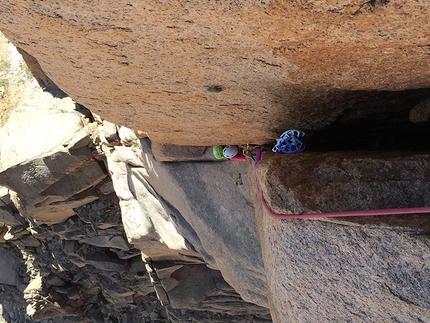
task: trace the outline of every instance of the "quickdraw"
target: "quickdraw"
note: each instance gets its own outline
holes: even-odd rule
[[[276,140],[276,144],[272,149],[273,152],[281,152],[287,154],[289,154],[303,151],[305,148],[305,146],[299,138],[301,138],[306,134],[302,131],[298,130],[287,130]]]

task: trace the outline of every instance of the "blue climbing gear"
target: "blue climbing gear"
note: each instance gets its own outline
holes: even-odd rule
[[[276,140],[276,144],[272,149],[273,152],[279,152],[277,151],[287,154],[304,151],[305,147],[299,138],[301,138],[306,134],[302,131],[298,130],[287,130]]]

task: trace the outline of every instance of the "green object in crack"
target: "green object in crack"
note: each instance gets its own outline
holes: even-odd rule
[[[224,158],[223,153],[223,147],[220,145],[216,145],[218,146],[213,146],[213,154],[216,159],[222,159]]]

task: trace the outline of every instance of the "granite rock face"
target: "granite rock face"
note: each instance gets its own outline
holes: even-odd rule
[[[5,270],[0,295],[2,316],[12,322],[34,322],[40,319],[54,322],[119,322],[168,321],[153,298],[155,294],[173,323],[273,322],[425,322],[429,316],[429,221],[427,215],[284,221],[272,220],[262,206],[260,188],[274,212],[315,212],[428,205],[428,156],[424,154],[313,152],[290,156],[264,155],[255,175],[251,164],[231,161],[214,162],[206,145],[268,143],[287,128],[318,130],[372,121],[372,134],[393,117],[392,129],[401,128],[405,115],[418,128],[428,123],[429,69],[428,3],[422,0],[412,2],[364,1],[292,1],[174,2],[166,1],[67,2],[41,1],[0,2],[0,28],[24,55],[39,82],[49,90],[56,83],[75,100],[121,127],[94,115],[77,113],[82,107],[69,99],[58,100],[45,93],[49,108],[40,100],[25,104],[38,107],[32,112],[24,106],[13,112],[0,133],[3,142],[0,158],[0,208],[0,237],[15,254],[14,267],[18,275]],[[313,142],[309,148],[323,150],[340,132]],[[409,137],[400,145],[407,148]],[[376,148],[379,138],[370,143]],[[61,90],[54,96],[65,97]]]
[[[416,203],[426,203],[427,156],[405,156],[357,152],[330,154],[305,153],[293,156],[282,156],[266,153],[257,167],[259,181],[252,177],[253,196],[267,277],[271,312],[274,322],[377,322],[425,322],[430,314],[430,308],[427,301],[430,289],[429,266],[428,214],[329,219],[307,220],[277,220],[272,218],[262,206],[260,188],[264,192],[270,206],[279,213],[337,211],[357,208],[362,209],[385,207],[417,206]],[[398,196],[401,191],[404,195],[410,190],[397,187],[407,183],[409,189],[418,188],[408,199]],[[353,190],[356,195],[355,201],[362,201],[357,205],[351,204],[353,199],[347,197]],[[375,188],[377,192],[362,194],[368,198],[363,201],[360,192]],[[250,175],[254,172],[253,165],[249,164]],[[330,202],[323,202],[326,195]],[[354,190],[347,187],[353,184]],[[311,200],[305,197],[311,194]],[[382,204],[389,201],[390,205]]]
[[[257,232],[255,226],[254,213],[246,173],[246,165],[239,161],[178,163],[160,163],[153,159],[148,148],[148,140],[143,140],[145,170],[141,175],[153,188],[171,210],[171,216],[180,233],[189,240],[209,265],[220,270],[227,282],[235,288],[244,299],[263,306],[267,306],[266,289]],[[236,185],[238,177],[242,178],[242,185]]]
[[[322,153],[306,152],[299,154],[286,155],[267,153],[267,157],[258,163],[257,172],[262,191],[268,204],[275,213],[284,214],[317,213],[368,210],[377,209],[423,207],[430,205],[430,156],[422,153],[404,152],[378,152],[352,151],[350,152],[338,152]]]
[[[15,45],[34,57],[45,74],[75,100],[112,122],[146,132],[153,142],[192,145],[265,143],[276,138],[284,128],[322,129],[346,113],[362,113],[359,108],[365,104],[367,110],[377,110],[382,107],[373,103],[375,97],[384,96],[385,92],[429,87],[429,39],[427,26],[429,3],[423,0],[410,2],[364,1],[260,1],[206,2],[138,1],[60,2],[50,0],[42,2],[8,1],[0,3],[0,29]],[[404,94],[392,92],[398,99]]]
[[[151,153],[149,139],[142,139],[143,148],[111,147],[107,155],[107,164],[113,180],[114,187],[120,199],[123,223],[129,242],[142,250],[142,255],[152,275],[157,294],[163,304],[168,306],[175,318],[177,310],[184,309],[196,311],[202,313],[206,311],[226,316],[227,320],[242,320],[252,322],[256,316],[262,321],[270,321],[267,304],[265,280],[253,211],[246,183],[246,167],[245,163],[204,161],[189,163],[165,163],[156,161]],[[235,178],[243,172],[245,185],[235,186]],[[211,187],[214,178],[218,183],[218,187]]]
[[[205,146],[182,146],[170,144],[166,144],[152,143],[151,148],[152,153],[157,161],[183,161],[202,160],[204,157],[214,159],[211,149]]]
[[[383,227],[373,225],[355,226],[341,225],[324,221],[306,220],[284,221],[274,220],[261,210],[259,220],[261,225],[263,256],[266,265],[272,317],[274,322],[349,322],[374,322],[378,321],[389,322],[425,322],[430,314],[430,309],[427,302],[430,283],[428,263],[429,259],[429,241],[422,230],[410,230],[387,226]]]

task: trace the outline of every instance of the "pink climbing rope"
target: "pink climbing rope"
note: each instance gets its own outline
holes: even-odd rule
[[[246,160],[246,156],[242,155],[238,154],[240,155],[236,155],[230,158],[230,160],[240,161],[244,161]]]
[[[262,204],[265,210],[272,218],[279,219],[308,219],[315,218],[338,217],[349,217],[372,216],[388,215],[411,214],[430,213],[430,207],[401,208],[368,210],[354,211],[331,212],[321,213],[299,214],[277,214],[273,212],[267,203],[262,192],[261,193],[261,198]],[[256,168],[258,162],[261,158],[261,148],[257,146],[256,151],[256,157],[254,163],[254,168]]]

